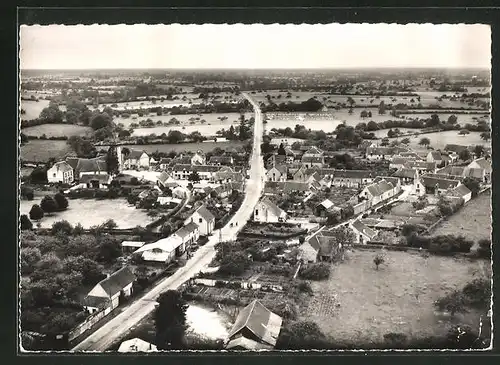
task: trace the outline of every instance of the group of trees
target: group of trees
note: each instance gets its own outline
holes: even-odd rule
[[[311,98],[306,101],[300,102],[302,103],[297,103],[290,101],[286,103],[283,102],[279,104],[277,104],[272,101],[266,105],[262,108],[262,112],[316,112],[320,110],[323,106],[321,102],[313,98]]]
[[[40,205],[36,204],[33,205],[29,213],[29,218],[37,221],[43,218],[45,214],[49,215],[55,212],[62,211],[68,208],[68,200],[62,193],[58,193],[53,196],[48,195],[43,198]]]

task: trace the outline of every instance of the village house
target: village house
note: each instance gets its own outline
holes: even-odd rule
[[[202,236],[210,236],[215,228],[215,217],[203,204],[187,219],[185,220],[184,224],[187,225],[190,223],[196,223],[199,227],[199,234]]]
[[[326,175],[332,177],[332,181],[331,185],[338,187],[356,187],[358,188],[367,184],[370,184],[376,176],[374,172],[370,170],[350,170],[328,169],[324,169],[319,171],[320,175]]]
[[[422,173],[428,172],[429,173],[433,173],[437,170],[437,166],[436,162],[418,161],[408,161],[404,164],[404,168],[415,169]]]
[[[73,171],[74,180],[79,180],[82,176],[87,175],[108,175],[107,169],[107,165],[104,157],[99,157],[91,159],[82,158],[68,157],[65,161],[73,168],[74,172]]]
[[[446,164],[447,161],[444,159],[442,153],[439,151],[429,151],[428,155],[427,153],[426,161],[429,162],[435,162],[438,167],[442,165]]]
[[[357,219],[349,224],[349,228],[354,232],[355,239],[355,243],[358,244],[366,244],[374,239],[378,234],[376,231],[370,228]]]
[[[198,165],[180,164],[176,164],[172,169],[172,174],[175,179],[180,180],[187,180],[193,172],[197,172],[201,180],[213,180],[216,173],[220,170],[220,166],[206,165]]]
[[[413,161],[417,160],[413,157],[407,156],[409,157],[398,156],[394,156],[391,160],[389,166],[389,168],[394,169],[400,169],[404,167],[407,162],[412,161]]]
[[[171,164],[173,160],[172,158],[161,158],[159,161],[158,166],[160,169],[160,170],[164,171],[168,169],[168,168]]]
[[[285,193],[289,194],[292,193],[303,194],[308,193],[316,190],[311,184],[292,181],[280,182],[274,182],[268,181],[265,183],[264,192],[265,194],[274,195]]]
[[[177,186],[176,180],[167,172],[164,171],[159,175],[157,179],[157,186],[163,189],[167,187],[171,188],[173,186]]]
[[[302,157],[322,157],[324,153],[324,152],[317,147],[315,146],[313,146],[311,147],[305,151]]]
[[[464,166],[458,166],[448,165],[444,167],[439,169],[435,172],[436,174],[445,175],[456,178],[460,178],[465,177],[465,173],[466,169]]]
[[[270,168],[266,171],[266,175],[267,181],[277,182],[279,181],[283,182],[287,180],[287,169],[285,165],[274,165],[274,166]]]
[[[141,247],[144,246],[145,242],[135,241],[122,241],[121,246],[123,254],[124,253],[131,253],[135,251]]]
[[[281,326],[283,321],[281,317],[270,311],[256,299],[239,312],[235,322],[228,334],[226,341],[225,348],[229,350],[270,350],[274,348],[281,330]]]
[[[157,347],[154,345],[139,338],[132,338],[134,339],[127,340],[122,342],[118,348],[118,352],[122,353],[137,352],[146,352],[157,351]]]
[[[164,264],[168,264],[172,262],[178,255],[182,254],[181,247],[183,243],[181,237],[174,234],[166,238],[161,239],[155,242],[143,245],[143,246],[134,252],[134,254],[141,254],[144,261]]]
[[[392,184],[384,179],[373,183],[365,187],[357,196],[361,199],[365,199],[371,202],[372,205],[375,205],[392,197],[396,194],[397,187]]]
[[[324,217],[330,212],[339,212],[340,214],[341,208],[337,207],[336,207],[334,203],[328,199],[326,199],[320,203],[315,207],[314,212],[316,216]]]
[[[206,163],[206,155],[200,150],[199,150],[191,156],[190,161],[191,164],[194,165],[205,165]]]
[[[491,161],[484,158],[481,158],[474,160],[468,165],[467,164],[467,168],[472,169],[483,169],[484,171],[484,178],[483,182],[490,182],[491,180],[491,176],[492,168]]]
[[[311,237],[300,246],[301,258],[305,263],[312,263],[320,261],[323,262],[332,262],[341,255],[343,246],[341,242],[338,242],[335,236],[330,235],[326,232],[321,231],[321,232]]]
[[[454,144],[447,144],[444,149],[446,151],[453,152],[458,155],[459,154],[464,150],[467,150],[468,148],[467,146]]]
[[[403,185],[407,185],[412,184],[415,179],[419,174],[418,175],[418,170],[409,168],[401,168],[396,171],[391,175],[394,177],[398,177]]]
[[[230,166],[234,165],[234,160],[232,156],[228,155],[223,155],[221,156],[211,156],[208,163],[210,165],[220,166],[223,165]]]
[[[108,276],[97,284],[94,287],[83,300],[83,307],[91,313],[91,314],[103,308],[108,308],[111,310],[115,309],[120,303],[120,297],[129,297],[132,293],[132,285],[135,280],[135,276],[132,272],[129,267],[126,266]]]
[[[56,162],[52,167],[47,170],[47,181],[50,183],[58,183],[71,184],[74,180],[73,172],[73,168],[65,161]]]
[[[186,196],[186,188],[183,187],[179,185],[179,186],[174,187],[172,190],[172,197],[182,199]]]
[[[472,198],[472,192],[463,184],[459,184],[457,187],[450,189],[444,193],[444,196],[451,199],[456,198],[463,199],[465,204],[466,203]]]
[[[191,222],[186,225],[182,227],[173,234],[179,237],[182,242],[177,251],[182,254],[187,249],[193,244],[197,242],[200,236],[200,228],[195,222]]]
[[[393,154],[393,149],[389,147],[377,147],[371,146],[373,147],[367,147],[366,150],[366,159],[372,161],[388,159],[392,158]]]
[[[264,222],[269,223],[282,222],[286,221],[287,217],[286,212],[281,209],[272,202],[267,197],[263,197],[257,204],[254,211],[253,220],[257,222]]]
[[[121,165],[123,169],[150,168],[150,158],[148,154],[144,151],[131,149],[129,154],[123,154],[119,151],[117,156],[122,156],[123,161]]]
[[[449,189],[452,189],[456,187],[460,184],[460,180],[441,178],[443,177],[439,177],[424,175],[420,177],[420,179],[426,190],[426,193],[431,194],[436,194],[434,195],[442,194],[446,193]]]
[[[220,168],[220,170],[216,172],[213,179],[215,182],[222,183],[242,183],[245,181],[245,177],[243,173],[241,172],[236,171],[232,168],[228,166],[224,166]]]
[[[306,168],[319,167],[323,167],[325,163],[324,156],[319,156],[303,155],[301,159],[301,164],[305,166]]]
[[[98,189],[104,189],[108,188],[112,180],[111,176],[107,174],[85,174],[80,177],[78,186],[79,188]]]
[[[284,165],[287,163],[287,159],[285,155],[273,154],[267,159],[266,163],[266,167],[269,168],[276,165]]]
[[[228,197],[232,194],[233,188],[231,184],[227,183],[225,183],[213,189],[213,195],[214,193],[216,197],[223,199]]]

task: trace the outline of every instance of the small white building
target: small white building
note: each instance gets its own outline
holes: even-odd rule
[[[51,168],[47,170],[47,179],[49,183],[60,183],[71,184],[74,180],[73,168],[65,161],[61,161],[54,164]]]
[[[199,226],[199,234],[203,236],[208,236],[212,233],[215,228],[215,217],[203,204],[187,219],[185,220],[184,224],[187,225],[190,223],[194,223]]]
[[[167,264],[171,262],[175,259],[177,253],[176,250],[183,245],[182,239],[174,234],[166,238],[161,239],[157,241],[143,246],[134,252],[134,254],[138,254],[142,253],[142,257],[145,261],[161,263],[165,263]]]
[[[118,352],[122,353],[135,352],[148,352],[157,351],[157,347],[154,345],[141,339],[137,338],[133,338],[133,339],[128,340],[121,343]]]
[[[268,172],[266,172],[267,181],[275,181],[273,182],[282,181],[286,181],[287,179],[287,169],[285,165],[275,165],[266,171]]]
[[[358,220],[354,220],[356,221],[349,223],[349,227],[354,233],[355,239],[355,243],[358,244],[365,244],[370,241],[371,241],[376,237],[378,233],[374,230],[370,228]]]
[[[266,197],[262,198],[256,206],[254,211],[253,220],[259,222],[268,222],[266,223],[275,222],[282,222],[286,221],[287,217],[286,212],[281,209],[272,202]]]
[[[128,155],[123,155],[123,169],[130,169],[142,167],[143,168],[150,168],[150,157],[145,151],[135,150],[132,149]],[[120,152],[119,156],[122,153]]]

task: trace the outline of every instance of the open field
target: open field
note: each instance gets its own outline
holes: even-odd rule
[[[475,278],[490,277],[490,266],[486,261],[432,256],[425,258],[419,253],[384,251],[386,263],[381,265],[377,272],[374,267],[373,258],[380,250],[356,250],[347,253],[346,261],[332,267],[332,272],[329,281],[311,283],[315,294],[304,311],[301,319],[315,321],[324,332],[338,341],[357,344],[383,340],[383,335],[391,332],[404,333],[410,338],[418,338],[446,333],[450,318],[435,312],[433,302],[454,289],[458,289]],[[470,312],[464,315],[456,315],[452,322],[471,325],[474,329],[478,327],[479,313]]]
[[[132,228],[138,225],[145,226],[151,222],[152,218],[147,216],[146,212],[128,204],[125,199],[107,199],[103,200],[85,199],[69,199],[69,206],[66,211],[54,213],[52,216],[46,216],[40,220],[41,227],[51,227],[54,222],[62,220],[66,220],[73,225],[80,223],[85,228],[100,224],[109,219],[113,219],[120,228]],[[40,204],[41,198],[30,201],[22,200],[20,203],[20,214],[28,214],[33,204]]]
[[[24,114],[19,114],[20,119],[29,120],[38,118],[42,109],[43,109],[49,105],[49,100],[44,100],[42,99],[38,101],[39,102],[28,100],[20,100],[21,108],[22,109],[26,111],[26,113]],[[22,95],[26,98],[28,96]]]
[[[91,135],[92,131],[90,127],[81,126],[69,124],[45,124],[26,128],[22,128],[22,132],[28,136],[34,136],[41,137],[44,133],[47,137],[74,136],[86,136]]]
[[[491,217],[492,212],[491,201],[491,190],[480,195],[476,198],[470,201],[459,211],[437,226],[433,233],[435,235],[458,234],[463,235],[467,238],[476,241],[482,239],[490,239],[492,222]]]
[[[216,148],[226,149],[230,147],[233,148],[238,148],[244,145],[246,142],[238,141],[232,141],[228,142],[214,142],[192,143],[170,144],[162,144],[140,145],[124,145],[121,147],[126,147],[130,149],[143,150],[148,153],[152,153],[156,151],[161,152],[167,153],[172,151],[181,152],[188,151],[195,152],[200,150],[206,153]],[[100,146],[101,149],[105,146]]]
[[[430,139],[430,146],[436,150],[439,149],[444,149],[447,144],[455,144],[468,146],[469,145],[477,145],[492,146],[490,141],[487,142],[480,138],[480,132],[471,132],[466,135],[459,135],[459,131],[452,130],[454,131],[445,131],[428,133],[409,137],[410,141],[409,147],[414,150],[419,151],[427,150],[424,146],[419,146],[419,141],[424,137]],[[396,140],[396,138],[389,138],[389,141]],[[401,140],[401,136],[397,139]]]
[[[72,152],[71,148],[66,141],[52,140],[31,140],[20,147],[20,158],[25,161],[30,161],[45,162],[52,158],[59,160],[63,158],[68,154]]]

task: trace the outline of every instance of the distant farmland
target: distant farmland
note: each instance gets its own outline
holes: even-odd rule
[[[214,142],[192,143],[168,144],[135,145],[124,145],[121,147],[126,147],[130,149],[143,150],[148,153],[159,152],[168,153],[172,151],[179,152],[195,152],[200,150],[206,153],[211,151],[217,147],[222,149],[233,148],[238,148],[243,146],[246,142],[238,141],[233,141],[229,142]],[[104,149],[109,146],[98,146],[98,148]]]
[[[25,161],[42,162],[47,162],[50,158],[54,158],[57,160],[64,158],[67,154],[72,152],[71,146],[67,145],[66,141],[48,140],[32,140],[27,143],[21,147],[20,152],[20,158]]]
[[[67,124],[45,124],[41,125],[31,127],[24,128],[20,131],[28,136],[34,136],[41,137],[44,133],[47,137],[76,136],[83,136],[90,135],[92,131],[91,127],[86,127],[82,126]]]

